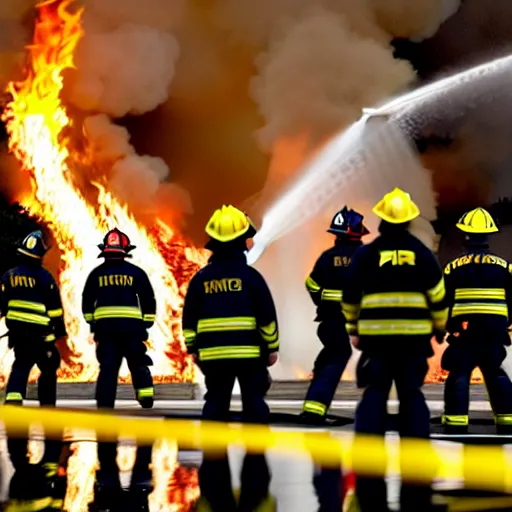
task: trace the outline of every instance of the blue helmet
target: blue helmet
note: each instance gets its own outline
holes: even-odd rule
[[[342,210],[338,211],[334,216],[329,227],[328,232],[337,235],[345,235],[352,239],[358,240],[371,232],[364,226],[363,221],[364,217],[357,212],[344,206]]]
[[[48,246],[46,245],[42,231],[39,230],[32,232],[24,238],[17,250],[18,254],[28,257],[36,259],[42,259],[48,250]]]

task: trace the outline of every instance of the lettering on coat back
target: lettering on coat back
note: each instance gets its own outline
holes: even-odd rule
[[[405,250],[386,250],[380,252],[379,268],[389,263],[394,266],[409,265],[415,266],[415,259],[416,255],[413,251]]]
[[[509,270],[512,274],[512,264],[510,264],[505,260],[497,256],[493,255],[480,253],[474,254],[467,254],[459,257],[454,260],[448,264],[445,268],[444,273],[449,274],[453,270],[462,266],[467,265],[472,263],[477,264],[496,265]]]
[[[351,259],[349,256],[334,256],[334,265],[335,267],[339,267],[341,266],[346,267],[350,265]]]
[[[10,284],[11,288],[21,287],[34,288],[37,283],[36,278],[22,275],[10,275]]]
[[[238,278],[224,278],[222,279],[215,279],[204,282],[204,289],[206,294],[237,292],[242,291],[242,280]]]
[[[129,287],[133,285],[133,280],[134,280],[133,276],[114,274],[108,275],[99,276],[99,287],[119,286],[124,287]]]

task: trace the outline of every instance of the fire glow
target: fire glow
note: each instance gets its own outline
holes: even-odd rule
[[[22,206],[50,229],[61,254],[61,266],[58,276],[68,332],[68,348],[71,353],[66,364],[61,367],[59,377],[61,381],[87,382],[95,380],[98,371],[95,355],[95,346],[89,335],[89,327],[81,315],[81,293],[88,273],[98,263],[96,246],[108,230],[115,226],[126,232],[137,247],[133,260],[145,269],[154,287],[157,300],[157,321],[150,332],[149,353],[155,364],[153,370],[156,382],[194,381],[194,366],[185,352],[179,328],[179,319],[185,286],[189,277],[206,261],[204,252],[188,247],[171,228],[157,218],[150,229],[135,220],[127,208],[113,197],[101,181],[93,184],[97,189],[96,202],[87,198],[74,182],[74,169],[70,163],[78,158],[71,138],[81,135],[81,126],[76,126],[60,100],[64,82],[63,73],[74,68],[74,52],[83,32],[81,25],[82,9],[70,9],[71,0],[48,0],[37,4],[38,13],[32,45],[28,47],[26,77],[23,81],[10,84],[8,90],[12,98],[6,107],[2,117],[9,135],[9,148],[32,182],[32,194],[19,200]],[[125,364],[121,370],[121,380],[127,382],[130,378]],[[35,369],[30,380],[38,376]]]

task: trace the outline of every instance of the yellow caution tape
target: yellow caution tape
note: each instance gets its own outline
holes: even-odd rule
[[[374,436],[353,435],[349,432],[289,431],[272,429],[261,425],[247,425],[204,422],[189,420],[123,417],[101,412],[66,411],[57,409],[34,408],[4,405],[0,407],[0,419],[10,434],[24,435],[30,425],[41,425],[48,436],[61,436],[63,428],[95,431],[104,440],[116,440],[120,437],[133,437],[140,443],[152,443],[159,439],[175,440],[182,449],[201,449],[207,452],[223,451],[230,445],[243,445],[248,453],[262,453],[269,449],[293,457],[306,457],[323,466],[340,466],[367,475],[383,476],[400,470],[403,479],[418,482],[430,482],[433,478],[464,479],[465,487],[484,490],[512,491],[512,462],[502,446],[463,446],[459,444],[440,442],[433,443],[427,440],[405,439],[400,443]]]

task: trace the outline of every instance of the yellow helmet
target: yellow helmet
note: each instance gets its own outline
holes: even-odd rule
[[[374,207],[372,211],[379,217],[389,223],[398,224],[409,222],[420,215],[420,211],[418,207],[411,199],[409,194],[399,188],[395,188],[394,190],[386,194]]]
[[[499,230],[492,216],[484,209],[479,207],[466,213],[461,217],[456,225],[462,232],[477,234],[484,234],[498,232]]]
[[[251,238],[256,233],[256,229],[247,215],[238,209],[231,205],[224,205],[215,211],[209,220],[205,228],[206,233],[213,239],[222,242],[228,242],[236,239],[245,234],[247,238]]]

